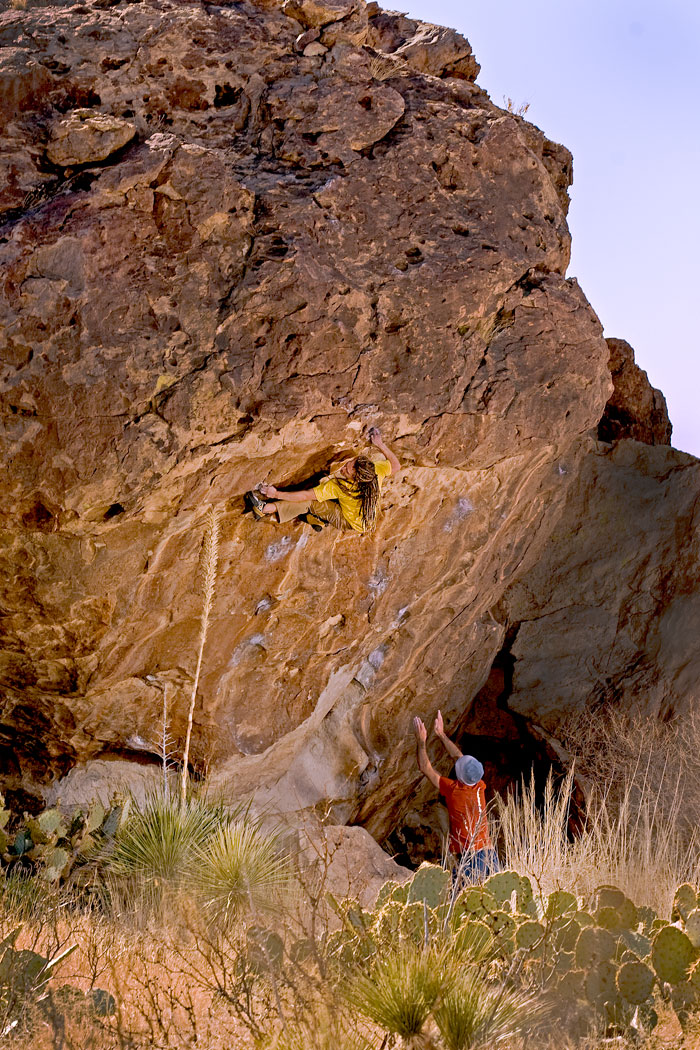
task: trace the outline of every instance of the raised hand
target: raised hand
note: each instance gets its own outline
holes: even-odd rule
[[[422,720],[417,715],[413,720],[413,726],[416,738],[420,742],[425,743],[427,739],[427,730]]]
[[[444,735],[444,728],[443,717],[440,710],[438,710],[437,715],[435,719],[434,726],[434,730],[437,736],[441,736]]]
[[[378,427],[372,426],[369,431],[368,436],[371,443],[378,446],[382,444],[383,440],[381,432]]]

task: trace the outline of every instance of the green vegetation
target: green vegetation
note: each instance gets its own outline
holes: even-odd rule
[[[406,884],[385,884],[372,908],[333,898],[323,890],[323,866],[300,871],[287,839],[240,809],[232,811],[205,798],[156,795],[140,806],[123,800],[67,816],[52,808],[13,827],[8,815],[2,817],[4,876],[0,885],[0,1023],[8,1047],[56,1045],[58,1028],[65,1047],[127,1048],[202,1046],[214,1050],[227,1045],[358,1050],[398,1045],[417,1050],[475,1050],[567,1038],[571,1047],[614,1036],[644,1045],[663,1016],[689,1033],[700,1015],[700,896],[694,883],[677,885],[664,914],[609,884],[586,891],[544,885],[548,877],[542,856],[528,855],[541,881],[512,869],[491,876],[483,885],[455,888],[448,872],[435,865],[424,864]],[[540,824],[542,849],[559,864],[567,846]]]

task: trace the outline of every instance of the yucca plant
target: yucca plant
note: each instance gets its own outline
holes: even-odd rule
[[[540,1004],[528,994],[509,989],[503,985],[488,984],[480,972],[473,968],[467,970],[445,996],[434,1017],[447,1050],[485,1050],[505,1040],[514,1038],[520,1035],[540,1019],[542,1012]]]
[[[350,978],[343,991],[349,1005],[390,1034],[401,1036],[405,1047],[415,1050],[433,1045],[424,1029],[431,1014],[455,985],[464,965],[445,945],[421,947],[411,943],[404,943],[394,950],[376,957],[366,972],[358,971]]]
[[[110,863],[111,872],[118,875],[137,877],[144,880],[156,880],[171,884],[177,884],[190,866],[193,856],[206,845],[228,819],[223,806],[209,802],[205,799],[171,797],[158,793],[148,797],[143,807],[133,806],[128,819],[118,833]]]
[[[210,916],[221,922],[235,921],[245,914],[271,913],[277,911],[289,896],[293,883],[293,871],[289,856],[285,853],[279,834],[265,832],[259,822],[244,814],[216,830],[216,834],[195,850],[190,870],[191,878]]]

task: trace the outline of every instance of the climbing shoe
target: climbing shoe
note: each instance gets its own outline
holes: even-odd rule
[[[252,512],[256,519],[261,520],[266,517],[264,510],[265,504],[260,498],[255,491],[251,490],[245,493],[244,500],[246,508]]]
[[[310,525],[314,531],[321,532],[327,523],[322,520],[313,515],[314,514],[307,513],[302,516],[304,521]]]

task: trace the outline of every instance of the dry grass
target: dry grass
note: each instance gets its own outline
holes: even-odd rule
[[[523,117],[530,107],[529,103],[516,104],[512,98],[505,96],[503,98],[505,107],[508,112],[519,117]]]
[[[588,898],[599,885],[614,884],[639,905],[648,905],[662,915],[669,915],[676,887],[683,882],[697,883],[700,878],[700,837],[697,830],[685,828],[682,799],[677,796],[675,804],[669,807],[660,787],[650,782],[642,793],[631,783],[624,784],[614,799],[602,788],[591,791],[582,816],[582,825],[574,835],[570,835],[570,803],[573,785],[573,769],[558,786],[550,775],[541,800],[533,782],[523,784],[519,792],[498,803],[498,818],[507,867],[529,875],[545,894],[561,887]]]

